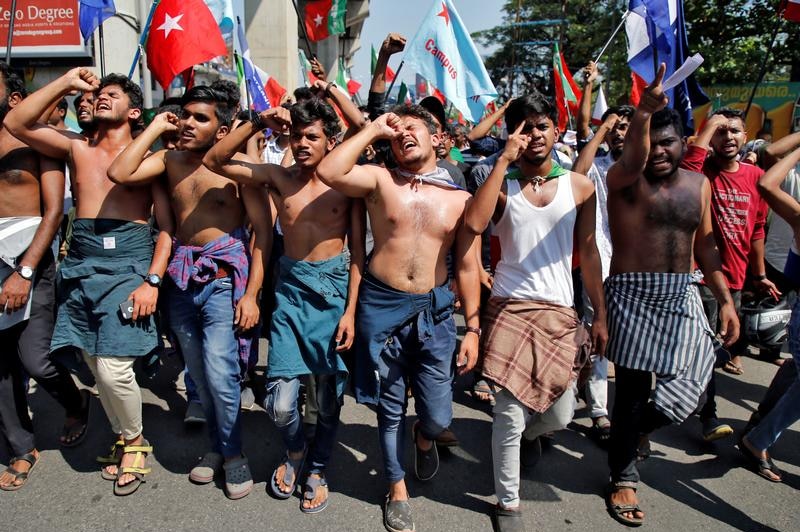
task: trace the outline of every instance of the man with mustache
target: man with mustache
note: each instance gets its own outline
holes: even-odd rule
[[[695,262],[699,265],[720,306],[721,334],[728,345],[737,339],[739,328],[734,305],[723,276],[711,224],[710,185],[702,176],[679,167],[685,148],[680,116],[672,109],[664,109],[668,101],[661,84],[666,68],[662,63],[655,79],[645,91],[630,123],[621,156],[607,173],[609,224],[614,250],[605,289],[609,336],[607,355],[616,367],[616,390],[608,458],[611,476],[606,495],[606,505],[613,518],[629,526],[640,526],[644,520],[636,493],[640,476],[636,468],[638,446],[641,440],[658,428],[685,420],[694,411],[713,370],[715,338],[704,315],[694,274]],[[654,372],[656,385],[650,400]]]
[[[86,91],[84,92],[79,92],[73,101],[73,105],[75,110],[77,121],[83,135],[89,137],[93,136],[95,131],[94,114],[94,108],[95,92]]]
[[[712,224],[722,263],[722,270],[738,311],[741,304],[741,292],[749,269],[757,289],[778,298],[780,293],[775,285],[766,277],[765,254],[765,227],[768,208],[757,188],[758,180],[764,172],[758,167],[738,160],[739,152],[747,140],[743,111],[723,107],[714,112],[699,134],[695,143],[688,147],[681,167],[705,174],[710,181],[712,193],[711,200]],[[716,380],[713,374],[708,386],[706,403],[699,412],[703,437],[707,441],[713,441],[730,435],[733,431],[729,425],[718,421],[716,411]],[[708,320],[714,331],[718,326],[719,310],[712,293],[707,286],[701,286],[701,295]],[[744,338],[730,348],[733,358],[722,367],[727,373],[742,374],[740,356],[747,347]]]
[[[398,532],[415,530],[405,479],[403,452],[407,386],[412,386],[418,421],[413,428],[416,478],[427,482],[438,472],[439,462],[435,441],[452,421],[452,381],[456,365],[461,375],[471,370],[477,361],[479,334],[478,242],[462,222],[470,195],[456,187],[445,169],[437,167],[435,149],[440,142],[434,118],[422,106],[399,106],[368,124],[365,128],[329,153],[316,170],[321,180],[343,195],[366,200],[375,245],[361,285],[356,330],[356,364],[355,387],[357,401],[377,405],[378,425],[385,475],[389,485],[383,522],[388,531]],[[448,286],[446,257],[454,247],[455,271],[467,329],[454,365],[456,334],[453,312],[454,297]],[[373,165],[355,164],[366,147],[381,139],[388,139],[398,166],[392,170]]]
[[[152,183],[164,175],[176,224],[173,254],[168,268],[169,278],[167,285],[170,326],[178,341],[205,414],[211,449],[191,471],[189,477],[196,483],[211,483],[217,473],[224,471],[226,496],[234,500],[250,494],[253,484],[247,459],[242,453],[240,400],[242,375],[255,360],[254,329],[259,320],[258,296],[263,280],[264,264],[271,237],[264,196],[258,188],[241,186],[203,166],[202,160],[212,146],[228,134],[235,108],[225,92],[203,85],[190,88],[183,97],[181,117],[168,112],[160,114],[114,161],[107,172],[113,181],[130,186]],[[149,147],[169,131],[178,131],[178,150],[163,150],[148,156]],[[255,241],[251,260],[248,235],[244,227],[246,214],[253,226]]]
[[[83,350],[85,359],[96,379],[100,399],[117,439],[102,475],[114,481],[114,494],[127,495],[136,491],[150,470],[146,465],[146,456],[152,449],[142,435],[142,401],[133,366],[137,358],[147,355],[158,346],[158,338],[154,318],[160,281],[167,265],[170,247],[171,217],[163,209],[168,203],[161,187],[128,188],[111,182],[106,172],[113,159],[132,141],[131,129],[141,116],[142,96],[140,88],[124,75],[111,74],[99,79],[86,68],[75,68],[31,95],[10,112],[4,125],[13,134],[41,153],[68,162],[76,199],[76,212],[70,249],[58,272],[58,313],[50,351],[70,346]],[[41,114],[66,95],[76,90],[91,93],[97,91],[93,116],[97,129],[93,138],[37,123]],[[161,229],[154,251],[152,228],[147,222],[154,213]]]

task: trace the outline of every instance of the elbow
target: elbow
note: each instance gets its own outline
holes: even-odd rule
[[[481,223],[483,221],[474,219],[474,217],[470,217],[468,216],[465,220],[464,224],[467,231],[471,234],[476,236],[484,233],[488,226],[488,221]]]
[[[215,173],[220,173],[222,169],[222,165],[218,158],[210,151],[204,155],[202,160],[202,164],[211,171]]]
[[[114,164],[112,164],[107,171],[107,176],[113,183],[121,185],[125,184],[124,181],[123,173],[120,168],[119,168]]]

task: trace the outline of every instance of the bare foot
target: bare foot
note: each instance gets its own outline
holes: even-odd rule
[[[316,508],[320,506],[328,499],[329,493],[328,486],[320,485],[315,492],[315,497],[311,500],[304,499],[302,503],[302,507],[306,509],[312,509]],[[320,479],[323,477],[318,474],[310,474],[309,477],[312,478]]]
[[[7,470],[3,470],[0,474],[0,488],[6,489],[12,486],[20,486],[26,482],[26,480],[18,478]],[[27,473],[31,468],[33,464],[32,464],[26,460],[17,460],[11,467],[19,473]],[[38,461],[39,455],[38,450],[34,449],[25,454],[33,454]]]
[[[635,490],[631,488],[619,487],[610,496],[611,505],[638,505],[638,499]],[[622,512],[619,514],[627,519],[644,519],[644,512],[640,511],[632,511]]]
[[[293,491],[296,478],[292,478],[290,479],[292,483],[288,484],[284,482],[286,474],[287,464],[283,462],[276,471],[275,479],[278,489],[283,493],[290,493]],[[289,458],[294,461],[302,459],[303,451],[296,453],[288,453]],[[295,470],[294,475],[295,477],[301,472]]]

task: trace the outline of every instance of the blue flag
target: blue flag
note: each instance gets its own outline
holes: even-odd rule
[[[416,35],[405,47],[404,63],[428,80],[471,122],[479,122],[487,105],[497,97],[497,91],[490,78],[472,40],[451,0],[435,0]]]
[[[251,99],[252,108],[257,112],[261,112],[270,108],[269,99],[265,90],[265,82],[261,80],[258,71],[253,63],[250,55],[249,46],[246,39],[242,24],[240,22],[237,26],[237,33],[241,55],[243,74],[246,89]]]
[[[79,13],[79,27],[85,43],[87,43],[96,29],[107,19],[116,14],[116,9],[113,0],[80,0]]]
[[[626,31],[628,39],[628,62],[631,69],[648,83],[654,79],[656,62],[666,64],[665,80],[672,75],[690,55],[684,17],[683,0],[629,0],[630,14],[626,20]],[[692,109],[709,101],[693,74],[678,86],[668,91],[669,105],[682,115],[684,128],[688,134],[694,129]]]

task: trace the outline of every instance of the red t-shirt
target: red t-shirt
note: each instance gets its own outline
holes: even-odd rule
[[[706,159],[707,149],[692,145],[688,147],[680,167],[705,174],[710,182],[712,193],[711,201],[712,223],[716,242],[719,249],[723,272],[730,289],[739,290],[743,287],[749,262],[748,258],[752,241],[765,238],[765,226],[768,206],[757,190],[757,183],[763,172],[759,167],[740,162],[737,172],[729,172],[720,170],[711,159]]]

